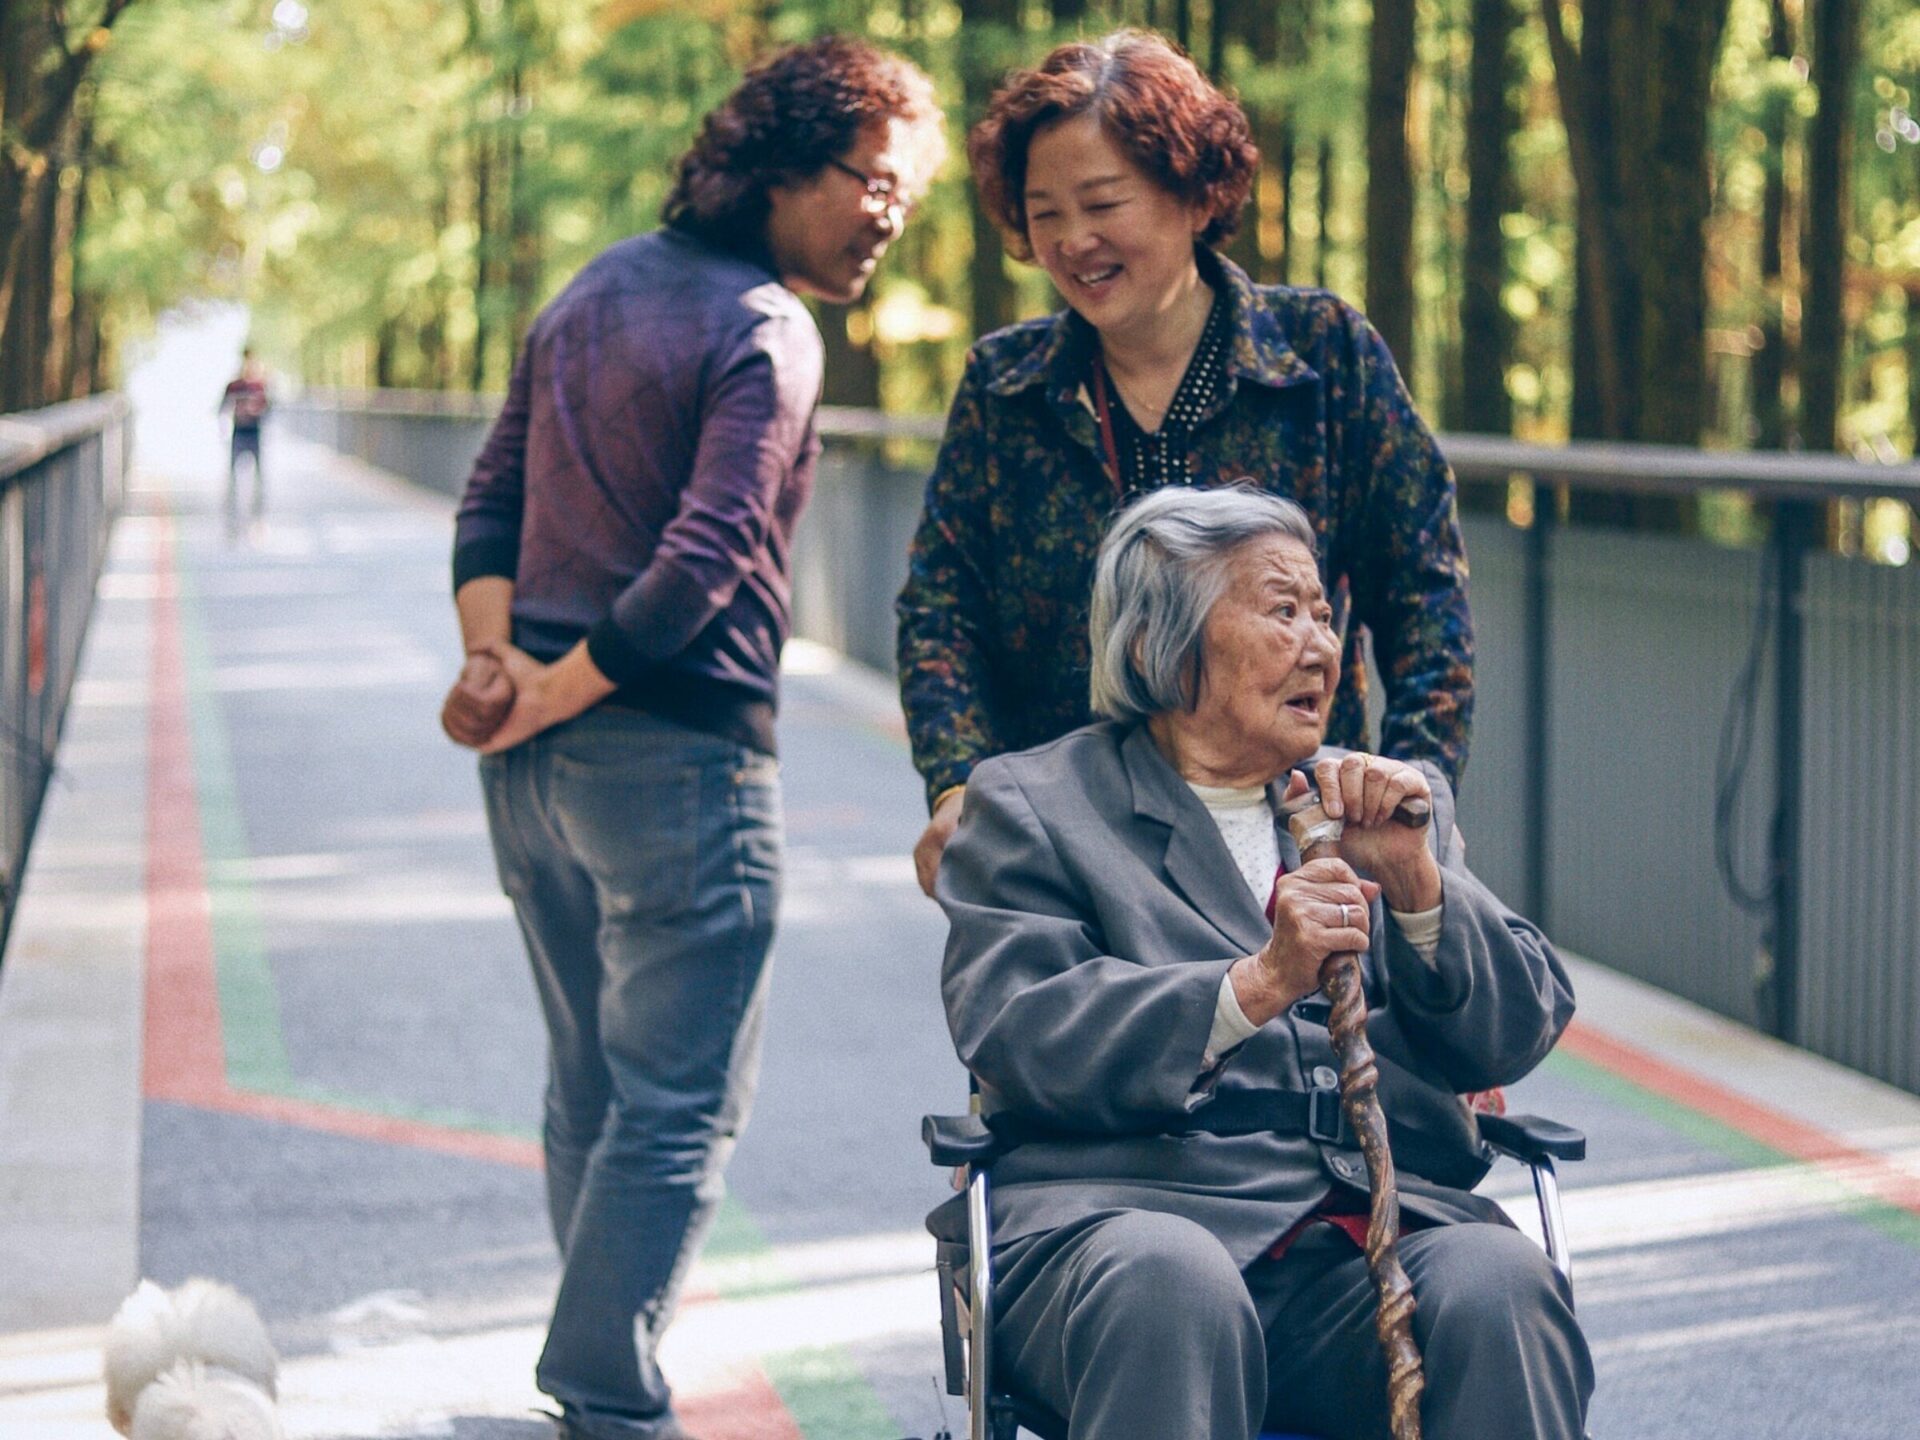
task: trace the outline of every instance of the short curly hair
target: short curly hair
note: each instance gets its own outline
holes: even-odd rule
[[[903,178],[910,184],[924,184],[945,158],[944,121],[928,77],[911,62],[852,37],[829,35],[777,52],[755,65],[725,101],[706,115],[694,143],[678,163],[675,182],[661,209],[663,222],[714,243],[737,247],[763,240],[771,187],[805,180],[849,150],[867,125],[899,117],[911,127],[914,174]]]
[[[1095,115],[1107,136],[1150,178],[1185,204],[1200,207],[1210,218],[1199,239],[1216,246],[1235,233],[1257,169],[1258,154],[1246,116],[1237,103],[1215,87],[1183,52],[1158,34],[1124,28],[1097,41],[1065,43],[1050,53],[1037,69],[1017,72],[993,95],[984,118],[969,133],[967,149],[975,184],[985,211],[1003,231],[1009,252],[1024,262],[1034,258],[1028,237],[1024,196],[1030,143],[1043,127],[1087,113]]]

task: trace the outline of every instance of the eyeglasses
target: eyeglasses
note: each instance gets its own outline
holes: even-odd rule
[[[897,182],[891,178],[870,176],[858,169],[836,158],[828,158],[828,165],[860,183],[864,190],[863,206],[869,213],[877,216],[891,209],[899,209],[903,215],[911,214],[918,201],[901,192]]]

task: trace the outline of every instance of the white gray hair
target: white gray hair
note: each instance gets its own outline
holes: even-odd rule
[[[1210,489],[1175,486],[1151,492],[1118,515],[1098,553],[1090,614],[1090,707],[1097,714],[1128,723],[1178,709],[1190,709],[1197,701],[1202,664],[1202,639],[1207,616],[1225,589],[1228,558],[1237,547],[1262,536],[1281,534],[1317,554],[1318,540],[1308,514],[1294,502],[1253,487],[1250,482]]]

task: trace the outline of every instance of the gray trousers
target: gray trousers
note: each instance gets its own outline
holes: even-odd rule
[[[565,1268],[536,1381],[561,1403],[578,1434],[636,1440],[679,1433],[655,1349],[723,1193],[722,1172],[749,1113],[756,1085],[781,863],[780,790],[772,758],[630,709],[602,706],[480,763],[497,863],[524,935],[549,1033],[550,1061],[543,1131],[550,1216]]]
[[[1387,1440],[1386,1371],[1373,1328],[1375,1302],[1363,1255],[1344,1237],[1325,1225],[1310,1226],[1281,1261],[1259,1260],[1243,1274],[1211,1232],[1180,1216],[1120,1210],[997,1249],[995,1356],[998,1382],[1069,1418],[1069,1440],[1247,1440],[1263,1429],[1306,1432],[1330,1440]],[[1500,1225],[1458,1223],[1403,1234],[1398,1250],[1416,1292],[1415,1332],[1426,1366],[1422,1429],[1429,1440],[1580,1440],[1594,1371],[1563,1280],[1531,1240]]]
[[[261,432],[258,427],[235,426],[232,433],[229,470],[225,499],[225,517],[229,533],[238,528],[240,515],[240,473],[242,456],[248,457],[251,473],[252,493],[251,516],[257,522],[264,513],[265,481],[262,465]]]

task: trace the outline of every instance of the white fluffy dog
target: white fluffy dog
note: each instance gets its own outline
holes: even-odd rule
[[[211,1280],[191,1279],[170,1292],[144,1279],[111,1321],[104,1354],[108,1416],[115,1429],[132,1440],[284,1440],[275,1407],[278,1358],[254,1305],[232,1288]]]

